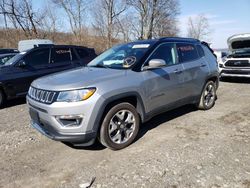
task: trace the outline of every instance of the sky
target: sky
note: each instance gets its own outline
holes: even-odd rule
[[[179,26],[181,31],[180,36],[187,36],[187,23],[189,16],[193,17],[197,15],[201,14],[205,15],[208,19],[210,27],[211,33],[209,37],[211,44],[212,42],[212,47],[216,49],[221,48],[227,48],[227,39],[231,36],[235,34],[246,33],[250,33],[250,0],[180,0],[180,9],[181,13],[179,17]]]
[[[180,36],[187,37],[187,23],[189,16],[193,17],[197,15],[201,14],[205,15],[208,19],[211,33],[209,37],[209,41],[207,41],[212,43],[212,47],[216,49],[227,48],[227,39],[231,36],[235,34],[246,33],[250,33],[250,0],[180,0],[180,11],[179,20]],[[33,0],[34,4],[37,8],[47,2],[47,0]]]

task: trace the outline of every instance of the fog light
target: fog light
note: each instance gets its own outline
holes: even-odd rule
[[[83,119],[83,115],[66,115],[62,116],[56,116],[57,121],[64,127],[77,127],[81,125]]]
[[[219,64],[219,67],[222,68],[223,68],[223,64]]]

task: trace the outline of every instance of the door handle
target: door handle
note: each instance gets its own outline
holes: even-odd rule
[[[207,65],[202,63],[200,66],[201,67],[206,67]]]
[[[182,72],[182,70],[177,69],[173,71],[175,72],[173,73],[177,74],[181,74]]]

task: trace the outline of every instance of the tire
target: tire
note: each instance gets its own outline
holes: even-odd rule
[[[140,123],[140,119],[138,114],[134,106],[128,103],[121,103],[114,106],[106,113],[102,123],[101,126],[100,131],[99,140],[101,144],[113,150],[119,150],[124,148],[128,146],[133,142],[136,137],[138,133]]]
[[[212,81],[208,81],[205,85],[202,92],[198,106],[198,109],[203,110],[208,110],[212,108],[215,104],[216,98],[217,98],[216,91],[216,86],[214,82]]]
[[[0,88],[0,108],[2,108],[5,102],[5,96],[2,90]]]

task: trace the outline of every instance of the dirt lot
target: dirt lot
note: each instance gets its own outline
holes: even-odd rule
[[[57,187],[86,187],[95,177],[92,187],[174,187],[211,187],[215,188],[222,187],[250,187],[250,82],[243,81],[239,83],[221,82],[218,94],[218,100],[215,107],[209,111],[196,111],[190,105],[158,116],[143,126],[136,142],[126,149],[114,152],[97,144],[91,147],[74,149],[59,142],[52,141],[41,135],[30,127],[27,107],[23,100],[12,101],[5,109],[0,110],[0,187],[46,187],[50,188]]]

